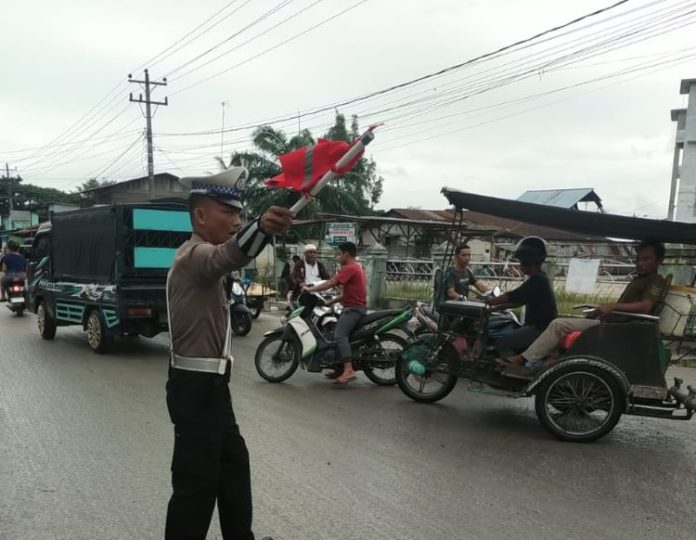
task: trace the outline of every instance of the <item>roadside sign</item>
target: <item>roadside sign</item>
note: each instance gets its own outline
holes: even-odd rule
[[[341,223],[327,223],[327,233],[326,237],[327,243],[334,245],[344,242],[352,242],[357,244],[357,239],[356,232],[357,228],[355,223],[339,222]]]

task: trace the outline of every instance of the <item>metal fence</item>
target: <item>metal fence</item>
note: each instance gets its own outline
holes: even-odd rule
[[[403,258],[388,260],[386,268],[386,283],[385,298],[430,301],[433,297],[435,280],[432,275],[438,268],[435,262],[430,259]],[[487,282],[496,284],[504,291],[510,290],[520,284],[524,277],[517,265],[508,261],[471,261],[470,267],[475,277]],[[630,273],[635,269],[633,265],[611,262],[603,262],[600,266],[597,282],[598,296],[616,296],[630,279]],[[563,290],[569,262],[554,263],[554,277],[557,289]]]
[[[433,294],[433,273],[436,269],[433,260],[423,259],[393,259],[387,261],[386,272],[386,287],[385,294],[386,298],[429,301]]]

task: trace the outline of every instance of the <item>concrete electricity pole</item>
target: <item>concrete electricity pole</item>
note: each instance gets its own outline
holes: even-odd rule
[[[7,182],[7,188],[8,204],[9,212],[11,213],[13,209],[12,182],[15,179],[10,177],[10,168],[8,163],[5,163],[5,178]],[[16,171],[16,167],[14,170]]]
[[[150,81],[148,69],[144,69],[145,80],[137,80],[133,79],[131,74],[128,75],[128,81],[132,83],[144,84],[145,98],[143,98],[142,92],[137,99],[133,99],[132,91],[129,96],[129,102],[144,103],[146,107],[145,118],[146,116],[146,134],[148,150],[148,189],[150,198],[154,198],[154,168],[153,153],[151,105],[159,105],[168,106],[168,98],[165,97],[165,102],[151,101],[151,86],[167,86],[166,76],[161,82]]]

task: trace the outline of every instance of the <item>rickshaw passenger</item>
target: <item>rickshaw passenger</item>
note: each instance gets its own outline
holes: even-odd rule
[[[563,336],[574,331],[584,331],[605,321],[612,322],[625,322],[631,318],[612,315],[614,311],[643,314],[652,313],[660,299],[667,284],[664,278],[657,272],[666,255],[663,243],[652,240],[645,240],[636,247],[636,277],[627,285],[617,303],[600,305],[586,318],[556,318],[541,335],[521,354],[507,358],[501,363],[509,365],[525,365],[529,367],[536,367],[542,364],[544,360],[560,346]]]
[[[526,238],[520,242],[513,256],[518,259],[522,271],[528,278],[521,286],[499,297],[488,299],[488,303],[496,309],[508,309],[524,305],[526,310],[525,325],[499,338],[496,342],[496,350],[501,357],[523,350],[533,343],[539,336],[557,316],[557,308],[554,294],[548,278],[542,270],[541,266],[546,257],[546,249],[543,241],[538,238]]]
[[[464,243],[456,247],[453,264],[444,278],[445,300],[466,300],[471,286],[475,287],[479,292],[484,293],[489,291],[488,287],[475,277],[469,266],[471,259],[471,254],[470,247]]]

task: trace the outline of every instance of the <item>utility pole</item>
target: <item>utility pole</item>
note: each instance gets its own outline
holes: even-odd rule
[[[15,178],[10,177],[10,168],[8,163],[6,161],[5,168],[5,178],[7,182],[7,186],[8,206],[9,212],[11,213],[13,209],[13,199],[12,182]],[[18,169],[14,168],[15,172]]]
[[[149,75],[148,69],[144,69],[145,80],[137,80],[133,79],[131,74],[128,75],[128,81],[132,83],[144,84],[145,93],[145,100],[141,92],[136,100],[131,92],[129,96],[129,101],[146,105],[146,134],[148,150],[148,189],[150,198],[154,198],[154,168],[153,153],[151,105],[159,105],[168,106],[168,99],[166,96],[164,102],[151,101],[151,86],[167,86],[167,81],[166,77],[160,82],[151,81]]]
[[[8,185],[8,203],[9,213],[11,213],[13,209],[12,195],[12,191],[10,175],[9,170],[9,165],[6,161],[6,178]]]

